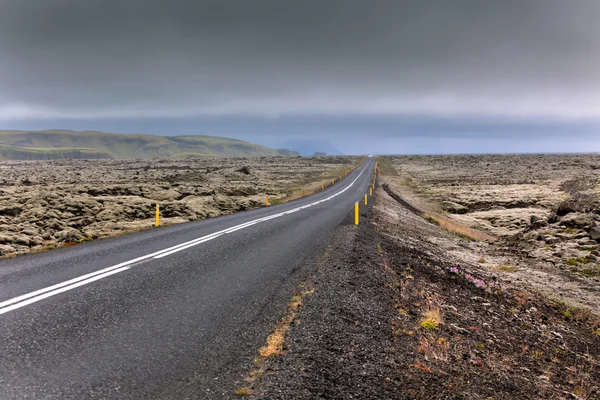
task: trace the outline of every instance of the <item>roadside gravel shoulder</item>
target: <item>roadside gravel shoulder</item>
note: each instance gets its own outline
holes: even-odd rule
[[[549,301],[536,292],[504,284],[488,274],[482,274],[480,266],[456,256],[452,246],[468,251],[468,243],[413,214],[378,188],[376,204],[356,227],[348,223],[341,226],[329,251],[308,283],[315,291],[306,296],[285,339],[283,353],[269,359],[251,399],[480,399],[600,398],[600,319],[586,310],[573,309]]]

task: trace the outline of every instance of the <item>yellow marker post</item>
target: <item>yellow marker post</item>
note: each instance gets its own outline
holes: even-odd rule
[[[355,225],[358,225],[359,223],[359,204],[357,201],[355,204]]]
[[[334,180],[331,181],[332,185],[334,184]]]
[[[372,188],[370,188],[370,196],[372,196]]]
[[[159,204],[156,204],[155,217],[155,225],[157,228],[160,224],[160,211]]]
[[[269,199],[267,195],[266,198],[266,206],[269,206]]]
[[[364,197],[364,204],[367,205],[367,194],[365,194]]]

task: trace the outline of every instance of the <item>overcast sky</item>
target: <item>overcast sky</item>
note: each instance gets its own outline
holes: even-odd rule
[[[327,141],[344,152],[471,152],[600,151],[600,1],[596,0],[388,0],[216,1],[194,0],[0,0],[0,129],[30,129],[63,128],[166,134],[214,134],[279,146],[301,137]]]

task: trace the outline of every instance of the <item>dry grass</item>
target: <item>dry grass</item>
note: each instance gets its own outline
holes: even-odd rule
[[[271,356],[283,354],[283,346],[285,339],[285,335],[289,329],[291,324],[295,318],[297,311],[302,307],[302,298],[305,292],[302,294],[298,294],[293,297],[288,305],[288,313],[284,316],[275,330],[267,339],[267,343],[259,351],[259,356],[263,358],[271,357]]]
[[[289,324],[285,323],[277,327],[277,329],[267,338],[267,344],[259,350],[259,355],[264,358],[270,357],[270,356],[283,354],[283,344],[285,339],[285,335],[289,328]]]
[[[252,389],[247,387],[242,387],[244,388],[239,388],[233,393],[238,396],[249,396],[253,393]]]
[[[423,216],[425,219],[438,225],[443,229],[450,232],[469,239],[477,241],[492,241],[496,239],[495,237],[487,233],[470,227],[451,220],[445,217],[436,214],[430,213],[424,213]]]
[[[391,158],[387,157],[377,157],[377,167],[380,172],[384,175],[391,176],[397,176],[398,172],[397,171],[393,165]]]
[[[499,271],[506,272],[510,272],[510,273],[519,271],[518,270],[518,268],[514,266],[509,264],[504,264],[506,265],[499,265],[496,269]]]
[[[314,292],[314,288],[307,288],[305,283],[301,283],[302,290],[290,299],[287,311],[272,334],[267,337],[265,345],[259,349],[258,356],[254,361],[254,367],[244,380],[254,386],[266,370],[266,360],[271,357],[284,354],[284,349],[285,337],[296,317],[298,312],[302,306],[304,297]],[[241,396],[248,396],[252,394],[255,388],[253,387],[243,387],[236,390],[235,394]]]

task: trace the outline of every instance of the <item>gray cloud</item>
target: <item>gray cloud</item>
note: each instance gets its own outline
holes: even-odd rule
[[[596,119],[600,116],[600,32],[597,21],[600,5],[597,0],[459,0],[449,1],[351,0],[303,1],[169,0],[5,0],[0,3],[0,120],[33,119],[247,116],[259,117],[364,115],[369,116],[487,116],[517,118]]]

